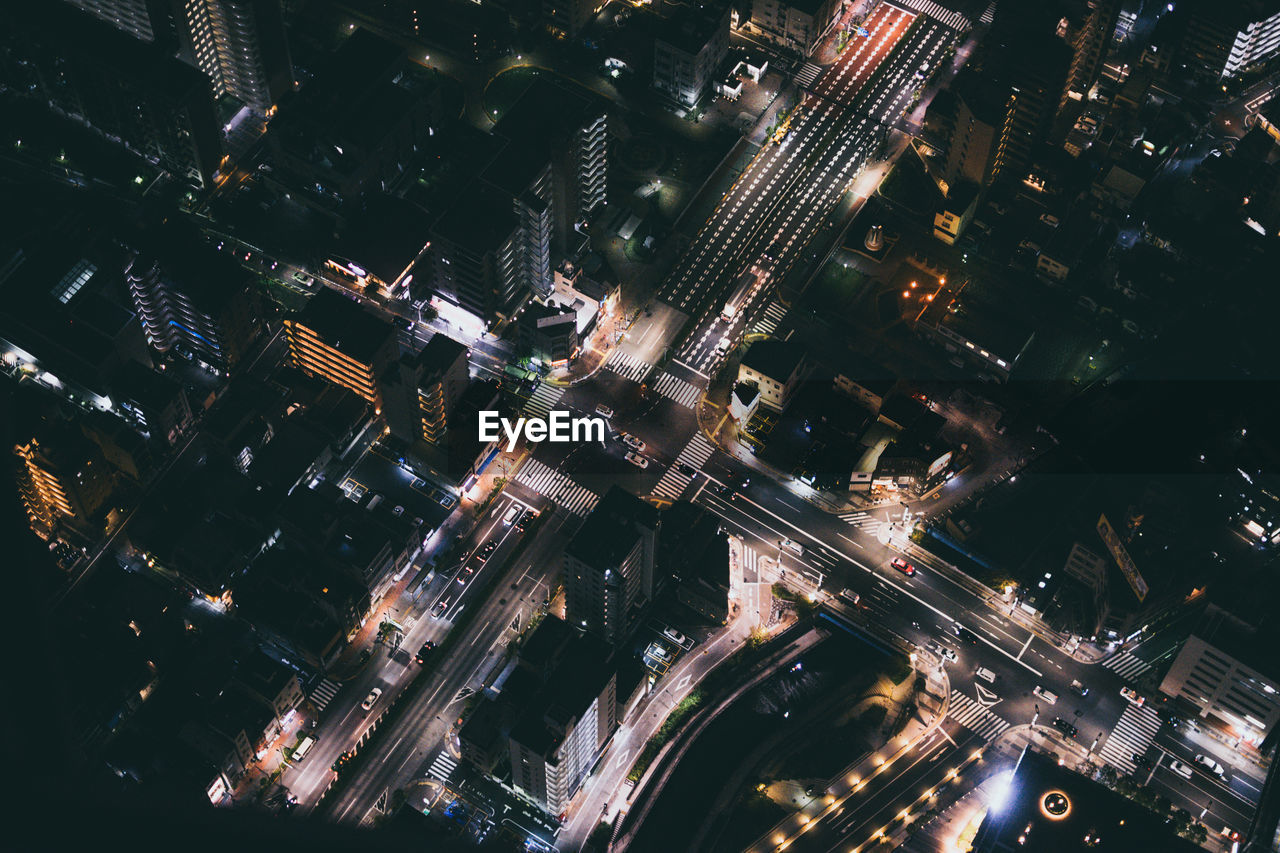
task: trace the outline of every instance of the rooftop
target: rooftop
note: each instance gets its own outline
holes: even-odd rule
[[[330,345],[351,357],[366,363],[371,363],[376,355],[395,334],[394,328],[388,323],[376,317],[346,297],[332,290],[324,289],[310,300],[304,308],[295,316],[296,321],[316,333]]]
[[[798,368],[805,356],[805,348],[798,343],[775,340],[763,340],[752,343],[741,359],[741,365],[780,382],[785,382]]]
[[[664,21],[658,32],[657,40],[672,46],[686,53],[697,54],[704,48],[718,29],[728,29],[728,6],[717,0],[713,0],[702,7],[682,6],[673,14]]]
[[[567,547],[567,553],[589,565],[599,567],[617,566],[632,548],[641,529],[656,530],[658,526],[658,509],[614,484],[588,516]]]

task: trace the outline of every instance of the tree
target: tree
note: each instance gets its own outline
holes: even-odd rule
[[[1200,844],[1204,844],[1207,839],[1208,834],[1206,828],[1198,822],[1188,827],[1183,836],[1193,843]]]
[[[1098,773],[1097,780],[1105,786],[1114,790],[1116,789],[1119,781],[1117,772],[1114,767],[1107,765],[1102,768]]]

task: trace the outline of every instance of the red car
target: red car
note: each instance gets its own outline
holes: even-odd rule
[[[916,571],[915,567],[904,559],[900,557],[894,557],[890,563],[891,567],[909,576],[913,576]]]

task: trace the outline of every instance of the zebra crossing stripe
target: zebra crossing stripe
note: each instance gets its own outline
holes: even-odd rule
[[[584,516],[598,503],[599,497],[593,492],[578,484],[566,475],[549,467],[535,459],[528,459],[515,476],[515,480],[577,515]]]
[[[318,711],[323,711],[326,706],[330,703],[340,690],[341,685],[338,683],[326,678],[313,688],[309,697],[312,703]]]
[[[1011,725],[1007,721],[957,689],[952,690],[950,710],[947,715],[958,723],[989,742]]]
[[[1104,662],[1103,667],[1111,670],[1124,679],[1131,681],[1136,679],[1153,668],[1153,665],[1140,659],[1128,652],[1124,652]]]
[[[776,330],[786,313],[786,309],[777,302],[770,302],[764,313],[763,317],[755,323],[754,328],[757,332],[768,334]]]
[[[651,369],[651,365],[619,350],[615,350],[605,364],[606,368],[623,377],[638,383],[642,381]]]
[[[659,393],[681,405],[691,408],[695,406],[698,399],[702,393],[702,389],[695,385],[664,372],[658,378],[654,386]]]
[[[565,392],[564,388],[545,384],[541,384],[523,408],[525,414],[541,417],[546,417]]]
[[[428,771],[429,775],[433,776],[443,782],[447,782],[458,763],[448,754],[446,750],[442,750],[437,756]]]
[[[683,464],[699,470],[704,463],[714,453],[715,447],[703,437],[701,433],[696,433],[677,457],[676,463],[669,467],[651,493],[651,494],[677,501],[692,481],[693,477],[681,472],[677,466]]]
[[[1131,755],[1145,753],[1162,725],[1158,714],[1152,707],[1130,705],[1122,715],[1109,735],[1099,754],[1106,762],[1128,773],[1132,773],[1136,768]]]

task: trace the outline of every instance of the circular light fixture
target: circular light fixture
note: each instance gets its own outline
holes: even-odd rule
[[[1046,818],[1056,821],[1065,819],[1071,811],[1071,802],[1065,793],[1059,790],[1051,790],[1043,795],[1040,805],[1041,812]]]

